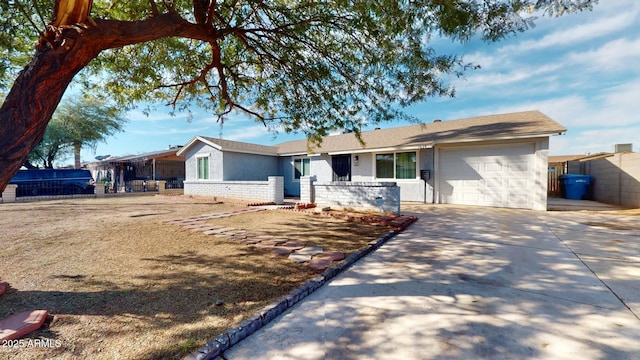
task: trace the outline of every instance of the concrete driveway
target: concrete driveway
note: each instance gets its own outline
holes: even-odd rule
[[[543,212],[437,205],[403,205],[403,212],[419,216],[418,222],[338,276],[263,328],[224,353],[224,359],[499,359],[640,359],[640,219],[604,216],[574,212]]]

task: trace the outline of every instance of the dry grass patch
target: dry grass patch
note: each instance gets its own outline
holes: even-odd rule
[[[266,251],[256,250],[249,246],[162,222],[168,220],[198,215],[227,212],[245,207],[238,205],[219,204],[204,199],[156,196],[103,199],[88,199],[0,205],[0,225],[3,250],[0,254],[0,278],[12,287],[0,300],[0,319],[24,310],[45,309],[55,316],[49,328],[32,333],[29,338],[59,340],[60,348],[17,348],[0,350],[0,358],[22,359],[51,358],[155,359],[180,357],[198,348],[215,335],[223,332],[275,299],[287,293],[317,274],[306,266]],[[277,237],[301,241],[310,246],[321,246],[329,250],[349,253],[388,231],[382,227],[287,211],[261,211],[207,222]]]
[[[640,216],[640,209],[634,208],[636,209],[625,209],[617,210],[601,211],[602,213],[614,215],[631,216]]]

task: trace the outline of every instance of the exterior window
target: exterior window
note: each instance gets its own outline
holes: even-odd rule
[[[376,154],[376,178],[389,179],[416,179],[417,157],[416,152],[405,152],[403,153],[381,154]]]
[[[205,180],[209,179],[209,157],[198,157],[197,160],[197,179],[200,180]]]
[[[376,154],[376,178],[394,178],[394,154]]]
[[[295,179],[299,180],[301,176],[309,176],[310,174],[310,159],[306,158],[304,159],[294,159],[294,179]]]
[[[396,153],[396,179],[416,179],[416,152],[406,152],[404,153]]]

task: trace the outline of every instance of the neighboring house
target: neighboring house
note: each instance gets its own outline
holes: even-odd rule
[[[101,160],[83,165],[91,171],[96,182],[105,182],[111,192],[155,191],[155,181],[161,180],[166,181],[166,188],[182,188],[185,177],[185,157],[176,155],[180,147],[176,146],[164,150],[149,152],[141,154],[116,157],[110,156]]]
[[[188,142],[177,154],[184,156],[186,169],[185,194],[206,194],[216,196],[215,192],[205,191],[208,186],[219,186],[221,182],[265,180],[270,176],[283,177],[284,194],[291,196],[300,196],[300,177],[311,176],[318,183],[341,182],[367,183],[372,182],[395,182],[400,188],[401,200],[422,202],[489,206],[546,210],[549,137],[566,132],[564,127],[540,112],[531,111],[447,121],[437,120],[431,123],[362,132],[362,145],[352,133],[324,137],[320,147],[310,146],[306,140],[291,141],[272,146],[265,146],[199,136]]]

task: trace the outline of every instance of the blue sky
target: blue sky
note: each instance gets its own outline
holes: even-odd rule
[[[633,151],[640,151],[640,2],[631,0],[601,0],[592,11],[552,18],[546,17],[538,19],[536,28],[497,43],[490,44],[474,41],[464,44],[452,44],[441,41],[434,44],[437,50],[463,55],[465,61],[480,65],[481,69],[468,72],[464,79],[456,79],[453,83],[457,89],[455,98],[434,98],[405,110],[427,123],[435,119],[450,120],[483,115],[532,110],[540,110],[569,129],[565,135],[551,137],[550,155],[586,154],[612,150],[612,145],[620,143],[633,143]],[[129,119],[123,132],[110,137],[98,145],[95,154],[90,150],[83,150],[82,161],[92,161],[96,155],[125,155],[165,149],[170,145],[181,145],[198,135],[269,145],[289,140],[305,138],[300,134],[271,134],[260,124],[242,117],[228,119],[222,129],[213,116],[196,112],[190,122],[187,114],[170,115],[159,106],[156,111],[147,116],[135,110],[124,115]],[[394,127],[407,124],[396,121],[381,126]]]

